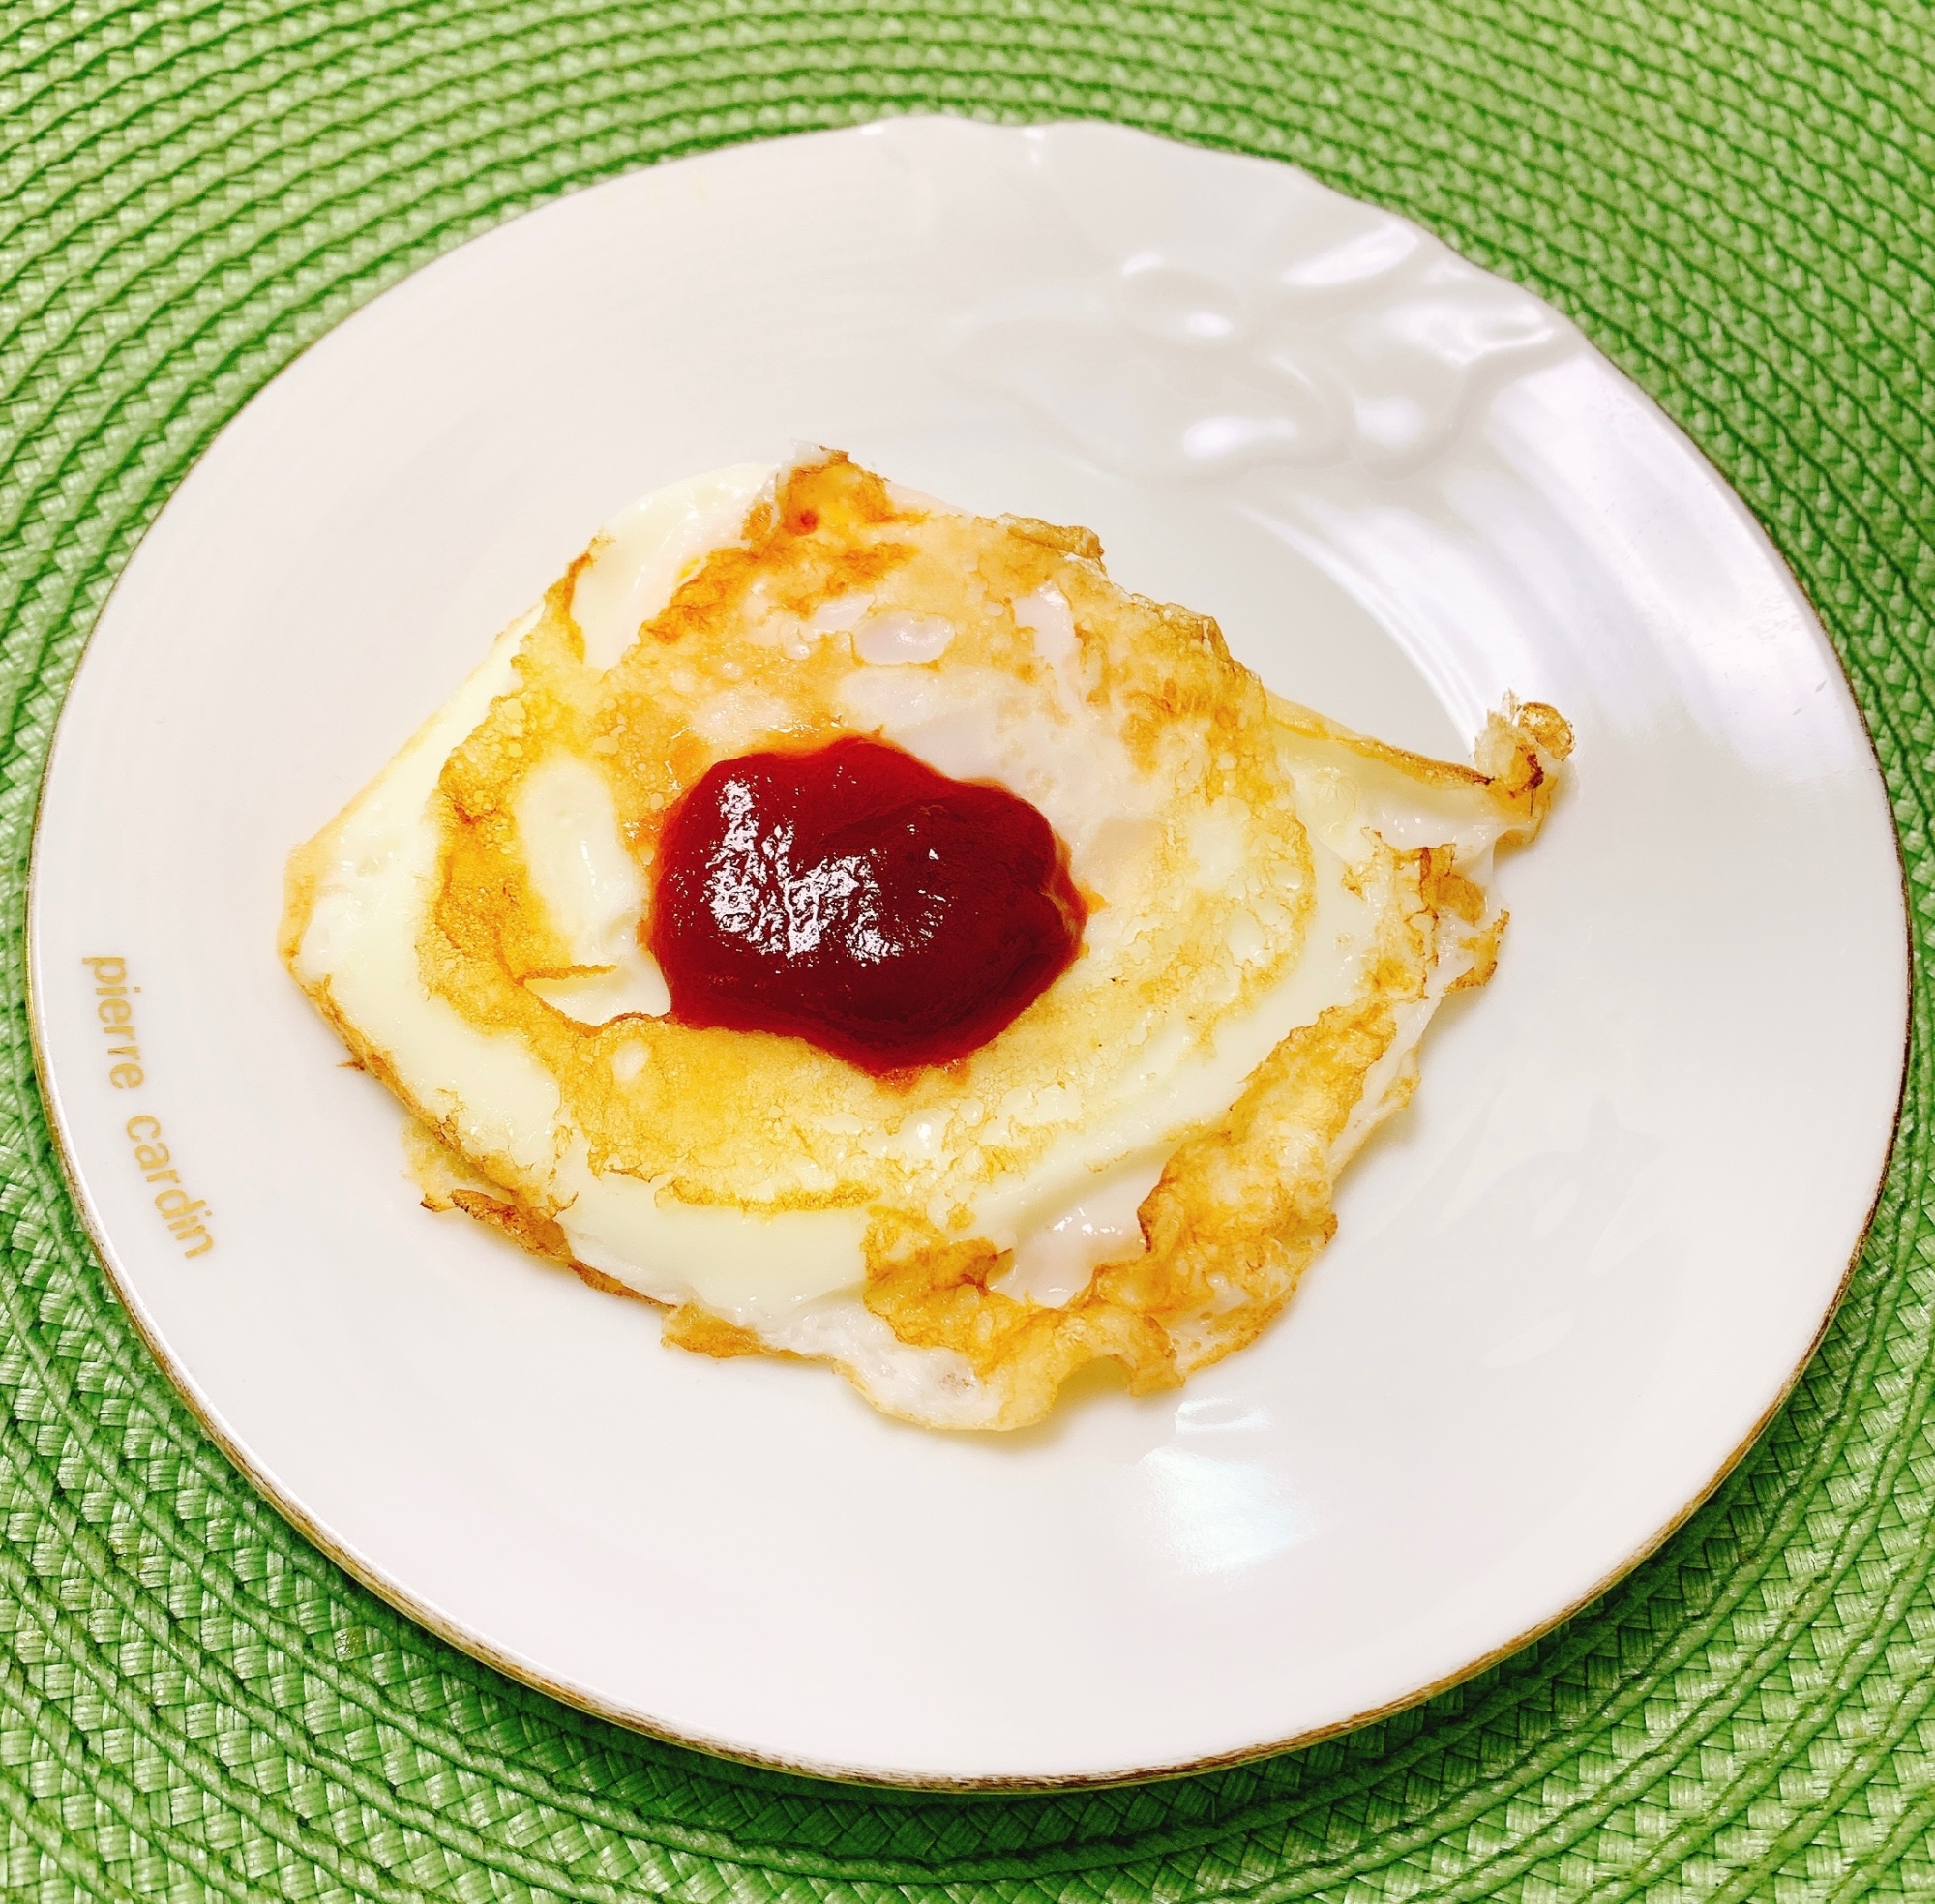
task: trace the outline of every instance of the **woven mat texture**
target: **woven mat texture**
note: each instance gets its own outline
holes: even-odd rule
[[[1161,1899],[1771,1898],[1935,1895],[1935,1458],[1931,1457],[1930,991],[1919,983],[1905,1136],[1853,1291],[1788,1409],[1712,1503],[1649,1564],[1560,1631],[1448,1697],[1312,1750],[1170,1785],[1024,1799],[887,1795],[739,1770],[589,1721],[472,1663],[388,1611],[291,1532],[202,1436],[123,1320],[62,1189],[30,1063],[20,947],[29,824],[51,727],[80,644],[142,530],[209,438],[282,364],[380,287],[491,223],[594,178],[717,143],[924,108],[1021,119],[1086,114],[1285,159],[1408,215],[1558,303],[1671,411],[1745,495],[1803,579],[1846,661],[1887,768],[1924,943],[1931,907],[1931,606],[1935,583],[1935,13],[1905,0],[1384,0],[945,1],[898,11],[843,0],[143,0],[0,6],[0,1894],[7,1898],[722,1898],[783,1904]]]

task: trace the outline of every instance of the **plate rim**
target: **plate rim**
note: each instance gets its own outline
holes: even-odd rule
[[[1901,1145],[1913,1046],[1918,962],[1907,860],[1875,737],[1844,661],[1808,588],[1768,528],[1701,443],[1554,300],[1492,265],[1477,264],[1419,219],[1333,185],[1290,160],[1193,141],[1107,119],[1080,117],[991,124],[960,113],[888,113],[855,125],[730,138],[714,146],[633,166],[521,209],[434,254],[348,310],[296,350],[243,399],[186,465],[127,552],[74,656],[36,784],[27,849],[21,998],[26,1015],[33,1078],[63,1187],[115,1296],[145,1348],[201,1430],[256,1493],[312,1546],[387,1606],[467,1657],[582,1714],[664,1743],[761,1771],[888,1791],[999,1795],[1106,1789],[1187,1778],[1306,1748],[1414,1708],[1471,1681],[1565,1623],[1652,1557],[1707,1504],[1784,1409],[1833,1324],[1867,1244]],[[448,1620],[342,1542],[255,1462],[175,1357],[167,1353],[84,1191],[54,1070],[44,1044],[41,997],[43,821],[60,750],[71,739],[73,697],[129,574],[188,479],[254,402],[322,342],[424,271],[484,238],[606,185],[759,145],[848,139],[900,121],[957,124],[1011,135],[1079,127],[1127,133],[1151,143],[1281,167],[1425,233],[1470,267],[1503,281],[1557,312],[1640,404],[1696,458],[1726,507],[1796,591],[1850,700],[1888,819],[1899,907],[1903,1015],[1895,1091],[1872,1193],[1846,1262],[1809,1341],[1760,1414],[1708,1478],[1667,1520],[1569,1602],[1461,1667],[1355,1713],[1292,1734],[1194,1758],[1100,1772],[944,1776],[786,1757],[673,1727],[567,1683]]]

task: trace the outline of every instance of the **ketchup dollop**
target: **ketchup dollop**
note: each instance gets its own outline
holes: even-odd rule
[[[661,835],[647,942],[667,980],[676,1023],[794,1034],[874,1074],[956,1060],[997,1035],[1067,967],[1077,952],[1087,911],[1069,876],[1067,852],[1039,810],[1000,787],[945,777],[900,748],[850,736],[804,753],[759,752],[714,765],[673,805]]]

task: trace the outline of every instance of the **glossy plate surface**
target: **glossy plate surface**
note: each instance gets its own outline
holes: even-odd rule
[[[1555,1621],[1653,1544],[1718,1478],[1784,1393],[1828,1316],[1878,1187],[1898,1097],[1906,1010],[1905,922],[1887,799],[1843,678],[1811,612],[1744,509],[1656,409],[1543,304],[1293,170],[1087,125],[1027,132],[908,121],[716,153],[591,189],[471,243],[372,303],[278,377],[223,433],[143,542],[101,621],[61,722],[35,850],[31,952],[42,1070],[80,1198],[123,1294],[194,1407],[280,1506],[377,1590],[474,1652],[599,1711],[706,1746],[802,1768],[920,1782],[1104,1778],[1235,1756],[1343,1725],[1457,1677]],[[359,788],[607,516],[659,483],[809,439],[968,507],[1089,524],[1124,584],[1209,611],[1272,687],[1392,741],[1457,757],[1506,690],[1555,702],[1579,732],[1569,783],[1538,846],[1501,871],[1513,919],[1498,979],[1432,1029],[1416,1098],[1347,1176],[1337,1238],[1264,1341],[1163,1398],[1086,1390],[1039,1431],[946,1439],[880,1419],[826,1371],[663,1353],[654,1318],[416,1205],[388,1095],[351,1069],[273,956],[283,857]],[[168,1232],[134,1152],[162,1141],[215,1246],[191,1257]],[[131,1025],[104,1026],[92,958],[125,963]]]

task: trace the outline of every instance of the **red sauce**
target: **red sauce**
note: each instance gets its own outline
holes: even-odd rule
[[[675,804],[662,832],[647,943],[668,980],[674,1022],[794,1034],[873,1073],[948,1062],[979,1048],[1011,1023],[1075,958],[1087,911],[1069,876],[1066,851],[1040,811],[998,786],[951,780],[897,747],[850,736],[807,753],[756,753],[712,766]]]

